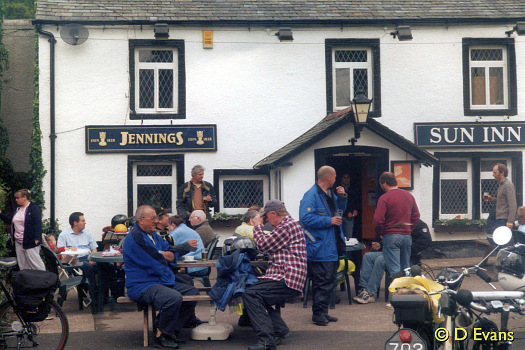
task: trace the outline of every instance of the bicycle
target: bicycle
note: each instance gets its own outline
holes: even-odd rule
[[[15,301],[12,289],[5,283],[11,281],[17,264],[16,258],[2,258],[0,261],[0,272],[4,277],[0,278],[0,288],[6,298],[0,305],[0,349],[17,349],[30,348],[41,346],[46,349],[61,350],[65,348],[69,334],[69,326],[67,318],[64,312],[54,299],[48,301],[50,308],[49,316],[44,320],[40,322],[26,322]]]

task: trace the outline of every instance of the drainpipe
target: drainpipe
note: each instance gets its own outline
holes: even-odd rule
[[[57,137],[55,130],[55,45],[57,41],[52,33],[42,30],[42,25],[38,24],[36,28],[39,33],[49,38],[48,42],[50,43],[50,137],[50,209],[50,218],[51,232],[55,232],[55,141]]]

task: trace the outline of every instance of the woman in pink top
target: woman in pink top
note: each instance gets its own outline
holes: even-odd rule
[[[18,205],[17,208],[12,216],[4,214],[0,211],[0,218],[6,222],[11,224],[11,237],[15,244],[18,263],[20,269],[28,269],[45,270],[45,266],[40,256],[40,245],[42,241],[42,231],[41,212],[37,205],[30,201],[30,191],[26,189],[22,189],[15,193],[15,199]]]

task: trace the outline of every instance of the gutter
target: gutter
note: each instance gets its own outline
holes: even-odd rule
[[[55,233],[55,198],[56,200],[55,191],[55,152],[56,138],[57,138],[55,130],[55,45],[57,41],[51,32],[43,31],[41,24],[36,25],[37,32],[49,38],[48,42],[50,43],[50,136],[49,134],[50,140],[50,218],[51,232]]]

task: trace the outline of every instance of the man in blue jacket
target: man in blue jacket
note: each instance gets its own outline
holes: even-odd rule
[[[308,190],[301,201],[299,210],[300,220],[304,227],[305,231],[307,247],[308,273],[312,282],[313,315],[312,320],[315,325],[326,326],[330,322],[336,322],[338,318],[328,315],[328,307],[331,294],[335,287],[337,268],[339,264],[339,257],[345,250],[345,245],[342,227],[342,213],[345,209],[347,198],[343,187],[339,186],[334,191],[333,187],[336,179],[336,170],[329,166],[322,166],[317,173],[317,183]]]
[[[184,343],[183,339],[179,337],[179,333],[185,323],[194,313],[196,302],[182,302],[182,295],[196,295],[200,292],[191,285],[180,283],[175,283],[175,277],[168,264],[177,262],[173,247],[168,244],[160,235],[155,232],[158,218],[153,207],[145,205],[138,208],[135,215],[136,223],[124,241],[123,253],[126,275],[126,284],[128,296],[139,303],[153,305],[160,311],[157,317],[158,326],[155,343],[163,347],[178,349],[178,343]]]

